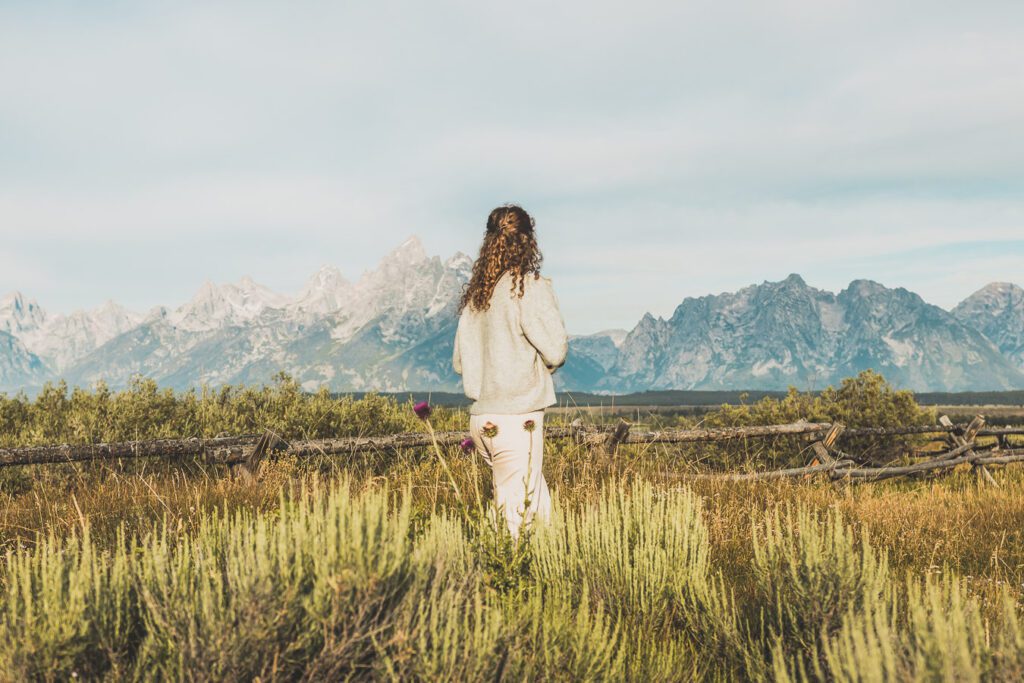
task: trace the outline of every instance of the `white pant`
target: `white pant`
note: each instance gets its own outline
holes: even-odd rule
[[[494,486],[494,500],[498,509],[503,510],[507,525],[513,537],[518,537],[521,524],[529,522],[536,515],[538,519],[546,520],[550,517],[551,502],[549,490],[542,473],[543,457],[543,425],[544,409],[524,414],[483,414],[470,416],[470,431],[477,450],[492,469]],[[528,423],[533,420],[533,431],[527,429]],[[524,506],[528,495],[529,507]]]

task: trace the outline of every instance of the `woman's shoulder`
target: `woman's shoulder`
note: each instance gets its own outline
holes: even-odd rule
[[[554,289],[551,278],[544,276],[538,272],[533,272],[524,277],[524,285],[522,296],[523,304],[533,306],[539,305],[544,306],[549,302],[555,298]]]
[[[523,278],[532,284],[545,284],[549,285],[552,284],[552,279],[541,274],[540,271],[534,271]]]
[[[526,282],[528,287],[532,289],[552,289],[552,279],[543,275],[538,271],[534,271],[524,277],[524,282]]]

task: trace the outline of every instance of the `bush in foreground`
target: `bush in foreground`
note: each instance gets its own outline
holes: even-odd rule
[[[436,511],[419,517],[410,513],[410,491],[378,486],[354,494],[349,480],[333,486],[313,485],[284,498],[270,511],[211,512],[188,534],[167,523],[142,538],[121,537],[113,549],[99,550],[85,529],[67,539],[43,538],[31,548],[7,552],[0,596],[0,680],[129,679],[312,680],[356,678],[414,680],[657,680],[745,678],[867,680],[872,671],[897,680],[939,679],[955,671],[986,678],[1012,678],[1024,662],[1024,634],[1010,598],[990,617],[959,580],[890,579],[884,558],[866,537],[853,533],[837,514],[818,515],[799,509],[758,516],[752,524],[754,590],[741,590],[734,571],[709,553],[707,522],[701,498],[688,490],[664,491],[645,483],[609,483],[594,502],[556,508],[551,525],[537,528],[526,548],[528,561],[512,565],[519,581],[494,581],[497,566],[476,549],[505,547],[510,539],[481,545],[481,536],[500,533],[485,519]]]

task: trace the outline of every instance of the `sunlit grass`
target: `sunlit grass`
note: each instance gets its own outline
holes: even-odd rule
[[[991,468],[1000,488],[982,486],[968,469],[933,478],[838,486],[824,479],[736,482],[688,479],[686,474],[711,466],[765,467],[792,454],[792,439],[721,447],[629,445],[610,456],[563,439],[545,443],[545,474],[554,494],[553,519],[516,542],[470,501],[491,491],[487,467],[453,447],[438,455],[429,449],[309,458],[270,456],[250,478],[221,465],[145,460],[7,468],[0,479],[0,680],[135,679],[301,680],[373,679],[398,680],[877,680],[1018,680],[1024,670],[1024,467]],[[340,405],[348,434],[424,430],[408,406],[374,398]],[[293,429],[328,404],[301,395],[284,401],[271,392],[260,410],[281,413],[281,429]],[[431,418],[443,429],[464,429],[466,413],[437,410]],[[758,408],[778,420],[803,407]]]

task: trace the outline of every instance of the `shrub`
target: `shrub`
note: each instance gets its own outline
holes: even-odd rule
[[[805,669],[800,662],[791,661],[787,667],[782,657],[776,657],[776,670],[779,680],[807,679],[810,672],[816,680],[856,681],[888,680],[899,681],[940,680],[1019,680],[1019,670],[1012,660],[1020,654],[1014,646],[1004,651],[992,646],[988,635],[994,626],[996,642],[1019,641],[1022,635],[1016,623],[1015,608],[994,624],[985,624],[977,600],[968,596],[960,579],[948,578],[938,580],[909,578],[904,590],[891,592],[885,600],[885,608],[868,613],[848,610],[842,628],[822,644],[821,655],[810,669]]]
[[[822,516],[803,508],[798,508],[781,515],[776,511],[767,515],[760,527],[755,523],[752,529],[754,579],[757,596],[767,630],[762,636],[763,642],[784,643],[789,652],[811,652],[826,638],[836,635],[848,613],[871,615],[880,609],[888,575],[886,553],[874,550],[865,533],[858,539],[834,509]]]
[[[896,390],[877,372],[866,370],[855,377],[844,379],[838,389],[830,386],[818,394],[805,393],[791,387],[784,398],[767,397],[751,404],[725,405],[705,417],[705,427],[724,427],[792,423],[798,421],[841,423],[848,427],[889,427],[933,424],[938,420],[934,409],[925,409],[917,404],[913,391]],[[921,440],[916,437],[888,437],[884,439],[859,438],[840,440],[844,450],[870,460],[889,460]],[[773,445],[767,442],[767,457],[786,457],[802,451],[802,445],[798,438],[777,438]]]
[[[563,588],[567,594],[581,597],[582,586],[587,585],[592,597],[624,615],[641,616],[649,623],[668,625],[679,617],[688,590],[702,590],[709,584],[710,564],[707,529],[701,516],[701,500],[688,491],[664,493],[656,492],[648,482],[639,482],[626,486],[612,484],[606,486],[597,502],[578,511],[557,510],[551,524],[537,528],[533,549],[534,580],[541,586]]]
[[[86,527],[83,534],[60,540],[51,535],[43,539],[30,551],[7,553],[4,587],[0,609],[0,680],[69,680],[74,677],[93,678],[108,672],[116,674],[124,671],[132,658],[140,635],[129,551],[123,537],[112,552],[100,552],[94,547]]]
[[[372,394],[356,399],[350,396],[334,397],[325,387],[313,394],[303,392],[297,382],[281,372],[272,385],[257,387],[227,386],[180,392],[160,388],[154,380],[136,376],[125,390],[113,392],[101,381],[91,390],[76,388],[69,393],[66,383],[47,384],[31,402],[23,393],[11,398],[0,393],[0,446],[23,446],[60,443],[82,443],[254,434],[270,429],[288,439],[390,434],[423,429],[409,407],[393,398]],[[432,419],[438,429],[464,428],[465,416],[459,411],[437,407]]]

